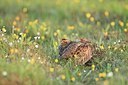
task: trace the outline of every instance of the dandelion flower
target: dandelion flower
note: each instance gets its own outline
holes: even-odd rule
[[[91,17],[91,13],[87,12],[86,15],[87,18],[90,18]]]
[[[119,24],[122,28],[124,25],[125,24],[121,21],[119,21]]]
[[[71,81],[75,81],[75,77],[71,77]]]
[[[48,70],[50,70],[50,72],[54,72],[54,68],[52,67]]]
[[[57,59],[55,59],[55,63],[58,63],[60,61]]]
[[[115,22],[113,21],[109,24],[113,27],[115,26]]]
[[[104,71],[103,73],[99,73],[99,77],[106,77],[106,73]]]
[[[120,70],[117,68],[115,68],[115,71],[118,72]]]
[[[95,81],[99,81],[99,78],[95,78]]]
[[[65,80],[66,78],[64,74],[62,74],[61,77],[62,80]]]

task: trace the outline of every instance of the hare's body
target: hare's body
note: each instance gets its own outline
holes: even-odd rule
[[[61,45],[59,47],[59,54],[60,58],[74,58],[77,65],[78,64],[84,64],[89,60],[91,59],[92,55],[93,48],[92,47],[91,43],[86,39],[81,39],[77,41],[70,41],[66,39],[64,39],[61,41]]]

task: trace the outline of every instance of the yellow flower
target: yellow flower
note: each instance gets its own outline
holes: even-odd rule
[[[18,53],[18,49],[15,48],[14,51],[16,53]]]
[[[19,37],[17,34],[13,34],[13,38],[16,39],[20,38]]]
[[[126,29],[125,27],[124,32],[127,33],[128,31],[127,27]]]
[[[50,70],[50,72],[54,72],[54,68],[52,67],[48,70]]]
[[[6,32],[6,30],[4,26],[2,29],[3,32]]]
[[[65,80],[66,78],[64,74],[62,74],[61,77],[62,80]]]
[[[95,18],[94,20],[94,17],[90,17],[90,21],[93,22],[94,22]]]
[[[45,38],[45,36],[41,36],[41,39],[44,40]]]
[[[103,45],[102,45],[100,45],[100,49],[102,49],[103,51],[104,47]]]
[[[109,24],[113,27],[115,26],[115,22],[113,21]]]
[[[87,18],[90,18],[91,17],[91,13],[88,12],[85,14]]]
[[[15,21],[13,21],[13,26],[16,26],[17,24],[17,22]]]
[[[15,49],[11,48],[9,51],[10,54],[14,54],[15,53]]]
[[[121,21],[119,21],[119,24],[122,28],[124,25],[125,24]]]
[[[57,59],[55,59],[55,63],[58,63],[60,61]]]
[[[106,73],[104,71],[103,73],[99,73],[99,77],[106,77]]]
[[[68,38],[66,34],[62,36],[65,38],[66,40]]]
[[[72,30],[76,28],[73,26],[70,26],[66,27],[70,30]]]
[[[108,32],[104,32],[104,36],[107,37],[108,36]]]
[[[32,64],[36,63],[35,62],[35,59],[33,57],[30,62]]]
[[[18,16],[15,18],[18,22],[20,19],[20,17]]]
[[[99,78],[95,78],[96,81],[99,81]]]
[[[54,32],[54,36],[57,36],[59,34],[56,32]]]
[[[71,77],[71,81],[75,81],[75,77]]]
[[[107,11],[105,11],[104,14],[107,18],[109,16],[109,12]]]
[[[81,76],[81,73],[79,71],[77,75],[80,76]]]
[[[115,71],[118,72],[120,70],[117,68],[115,68]]]
[[[92,68],[93,72],[95,69],[95,65],[93,63]]]

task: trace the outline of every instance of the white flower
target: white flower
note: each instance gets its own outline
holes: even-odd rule
[[[86,70],[83,71],[86,72]]]
[[[9,46],[12,47],[13,43],[11,42],[10,41]]]
[[[40,57],[37,58],[40,60]]]
[[[28,63],[29,62],[32,60],[28,59]]]
[[[3,71],[2,74],[3,76],[7,76],[7,72],[5,71]]]
[[[107,75],[107,77],[112,77],[113,76],[113,72],[109,72]]]
[[[29,50],[31,49],[27,49],[27,52],[31,51]]]
[[[36,45],[34,46],[37,48],[40,46]]]
[[[37,40],[37,37],[34,37],[35,40]]]
[[[24,57],[22,57],[22,60],[24,60]]]
[[[40,32],[37,32],[37,35],[40,35]]]

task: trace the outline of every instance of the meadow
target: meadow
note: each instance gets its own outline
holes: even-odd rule
[[[128,85],[128,0],[0,0],[0,85],[67,85],[124,85]],[[75,65],[71,59],[67,60],[62,60],[57,58],[58,54],[58,47],[62,38],[73,40],[81,38],[86,38],[90,40],[94,43],[100,48],[101,52],[95,56],[90,65],[84,64],[86,65]]]

